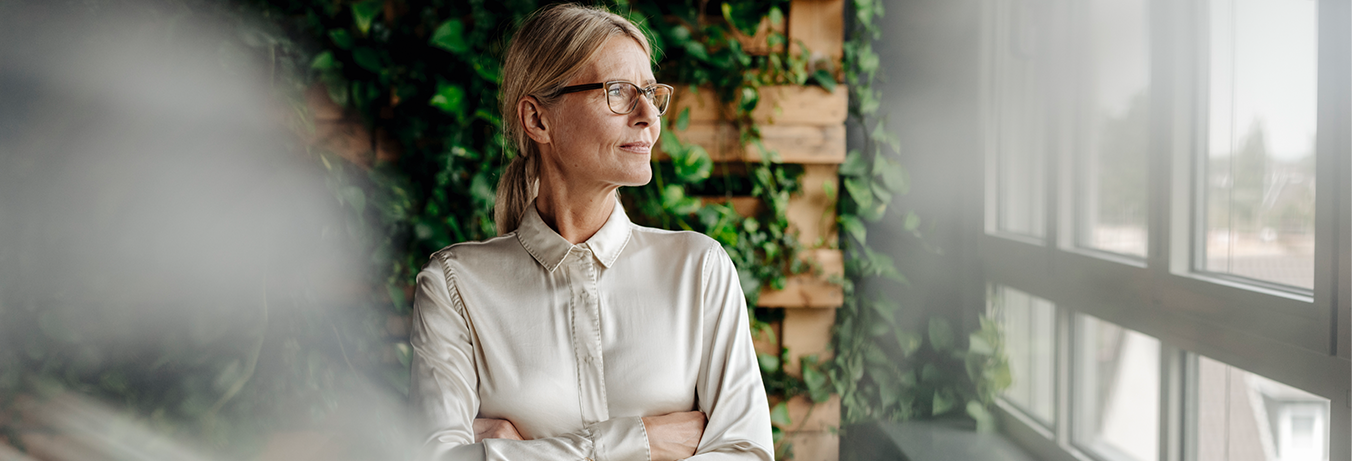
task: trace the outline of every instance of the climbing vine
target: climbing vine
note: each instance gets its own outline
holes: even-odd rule
[[[866,284],[909,283],[888,255],[876,251],[868,245],[868,223],[882,222],[895,198],[908,192],[908,176],[895,157],[901,143],[880,114],[882,99],[878,89],[880,60],[872,44],[882,36],[877,21],[885,14],[881,0],[852,0],[851,28],[845,47],[845,78],[851,90],[850,123],[863,133],[863,143],[849,152],[840,172],[843,192],[839,205],[839,220],[846,263],[846,301],[838,316],[834,340],[836,355],[828,374],[842,401],[842,425],[847,425],[873,420],[910,420],[958,414],[975,420],[979,429],[990,430],[994,422],[988,408],[998,394],[1011,383],[1000,326],[984,315],[979,316],[979,327],[964,339],[943,316],[931,313],[918,331],[900,321],[898,313],[903,307],[895,300],[874,297],[875,290],[864,290]],[[921,231],[921,218],[909,210],[900,216],[903,238],[915,239],[925,248]]]

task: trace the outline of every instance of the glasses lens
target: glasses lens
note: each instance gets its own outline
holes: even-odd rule
[[[621,115],[630,113],[637,107],[639,94],[648,98],[657,110],[659,116],[665,113],[670,102],[673,90],[670,86],[661,84],[655,85],[649,89],[643,90],[636,85],[628,82],[612,82],[606,88],[608,105],[613,112]]]
[[[607,101],[609,106],[612,111],[618,114],[626,114],[632,111],[637,102],[637,96],[639,92],[638,87],[628,82],[613,82],[607,86]]]
[[[655,107],[657,108],[659,115],[665,114],[671,99],[672,93],[672,89],[670,86],[658,84],[652,88],[652,101]]]

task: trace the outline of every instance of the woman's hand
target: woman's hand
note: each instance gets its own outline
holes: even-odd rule
[[[675,461],[693,456],[698,446],[707,422],[705,415],[699,411],[669,413],[665,415],[642,418],[648,440],[651,461]]]
[[[482,440],[496,438],[500,439],[523,440],[523,437],[519,433],[515,427],[510,421],[499,419],[474,419],[473,427],[475,434],[475,443],[481,442]]]

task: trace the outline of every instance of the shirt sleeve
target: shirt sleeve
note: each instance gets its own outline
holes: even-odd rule
[[[768,404],[751,339],[747,307],[736,269],[723,249],[715,244],[705,255],[702,280],[703,310],[703,326],[702,364],[696,384],[699,409],[707,415],[707,424],[695,456],[688,459],[703,461],[726,460],[773,460],[773,445]]]
[[[646,435],[639,417],[615,418],[588,426],[578,431],[560,436],[524,441],[489,439],[474,444],[473,422],[479,410],[477,367],[471,321],[465,314],[463,305],[455,294],[442,262],[435,256],[417,275],[409,342],[413,348],[409,395],[411,407],[421,418],[426,429],[418,458],[423,460],[486,461],[530,461],[585,460],[604,461],[647,460],[649,456]]]

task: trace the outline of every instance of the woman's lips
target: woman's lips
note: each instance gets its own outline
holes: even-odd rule
[[[648,142],[634,142],[620,145],[620,149],[630,152],[640,154],[650,154],[651,152],[652,143]]]

